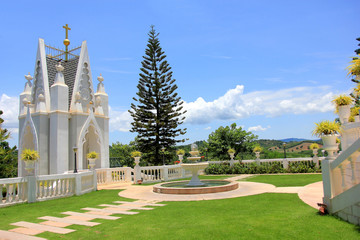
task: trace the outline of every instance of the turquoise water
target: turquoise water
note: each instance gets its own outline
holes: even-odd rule
[[[206,185],[198,186],[187,186],[187,185],[189,182],[190,181],[174,182],[162,184],[160,185],[163,187],[180,188],[187,188],[204,187],[208,187],[221,186],[226,185],[231,183],[229,181],[221,180],[202,180],[200,181]]]

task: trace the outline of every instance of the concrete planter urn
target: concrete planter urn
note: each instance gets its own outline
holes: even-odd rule
[[[321,137],[323,142],[323,147],[328,153],[329,157],[333,157],[335,152],[336,151],[338,150],[338,146],[336,142],[337,136],[335,135],[324,135]]]
[[[95,158],[88,158],[89,164],[90,169],[93,170],[96,164],[97,163],[95,163],[97,159]]]
[[[90,170],[94,170],[96,163],[95,163],[98,157],[99,156],[97,152],[93,151],[91,153],[90,151],[87,155],[88,163],[89,161],[89,166]]]
[[[350,116],[350,107],[352,106],[348,105],[341,105],[343,106],[338,106],[338,113],[341,123],[347,123]]]
[[[318,153],[318,149],[312,149],[314,155],[316,156]]]
[[[232,161],[233,160],[234,160],[235,153],[229,153],[229,155]]]
[[[258,152],[255,152],[256,158],[259,159],[260,157],[260,151],[256,151]]]
[[[179,160],[179,164],[182,164],[183,158],[184,155],[178,155]]]
[[[34,172],[35,166],[35,161],[31,160],[24,160],[25,166],[25,170],[30,174],[32,174]]]
[[[139,164],[140,160],[141,157],[134,157],[135,163],[137,166]]]

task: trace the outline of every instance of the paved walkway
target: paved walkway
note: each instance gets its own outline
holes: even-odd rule
[[[125,189],[119,193],[119,196],[127,198],[134,199],[157,201],[190,201],[207,200],[231,198],[253,195],[264,193],[297,193],[302,201],[314,208],[318,209],[317,203],[322,202],[323,193],[322,182],[315,183],[302,187],[276,187],[270,184],[240,181],[238,189],[231,191],[219,193],[188,195],[166,194],[153,193],[153,185],[146,186],[134,185],[126,185],[122,184],[117,186],[113,185],[110,189]],[[226,179],[235,181],[249,177],[250,175],[242,175]]]

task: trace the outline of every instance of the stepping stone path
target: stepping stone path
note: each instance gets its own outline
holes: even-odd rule
[[[139,201],[133,202],[119,201],[115,201],[114,204],[101,204],[98,206],[106,208],[93,208],[87,207],[81,209],[89,212],[84,213],[68,211],[61,213],[68,216],[62,218],[50,216],[44,216],[37,219],[47,220],[39,223],[34,223],[22,221],[13,223],[10,224],[19,227],[5,231],[0,229],[0,239],[3,240],[44,240],[45,238],[34,236],[45,231],[60,234],[65,234],[77,231],[66,227],[72,225],[81,225],[91,227],[101,224],[97,222],[89,222],[92,220],[97,218],[99,219],[116,220],[122,217],[110,216],[113,214],[117,214],[132,215],[140,213],[138,212],[129,212],[129,210],[151,210],[154,208],[147,208],[147,206],[165,206],[165,204],[160,204],[153,202]]]

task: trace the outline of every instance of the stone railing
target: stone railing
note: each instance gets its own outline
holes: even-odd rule
[[[0,179],[0,187],[3,193],[0,203],[0,207],[8,206],[8,205],[25,202],[32,202],[41,201],[75,195],[80,195],[91,191],[95,191],[97,187],[96,175],[96,171],[87,171],[85,172],[53,175],[33,176],[14,178]]]
[[[357,187],[359,188],[360,182],[360,162],[357,160],[360,155],[360,138],[345,150],[341,152],[335,159],[326,159],[323,163],[322,167],[323,171],[324,197],[324,201],[328,206],[331,212],[336,212],[348,206],[344,205],[350,205],[359,202],[360,200],[356,198],[347,196],[347,199],[340,204],[334,204],[333,200],[335,199],[343,193],[348,190]],[[354,201],[354,203],[349,202]]]
[[[108,168],[96,169],[97,177],[97,184],[101,185],[106,184],[118,183],[123,182],[131,182],[132,180],[132,168],[128,167],[121,167],[119,168]]]
[[[27,187],[28,183],[27,182],[27,178],[23,178],[19,177],[18,178],[14,178],[0,179],[0,191],[2,195],[1,196],[0,207],[25,202],[27,201],[27,191],[28,193]]]

